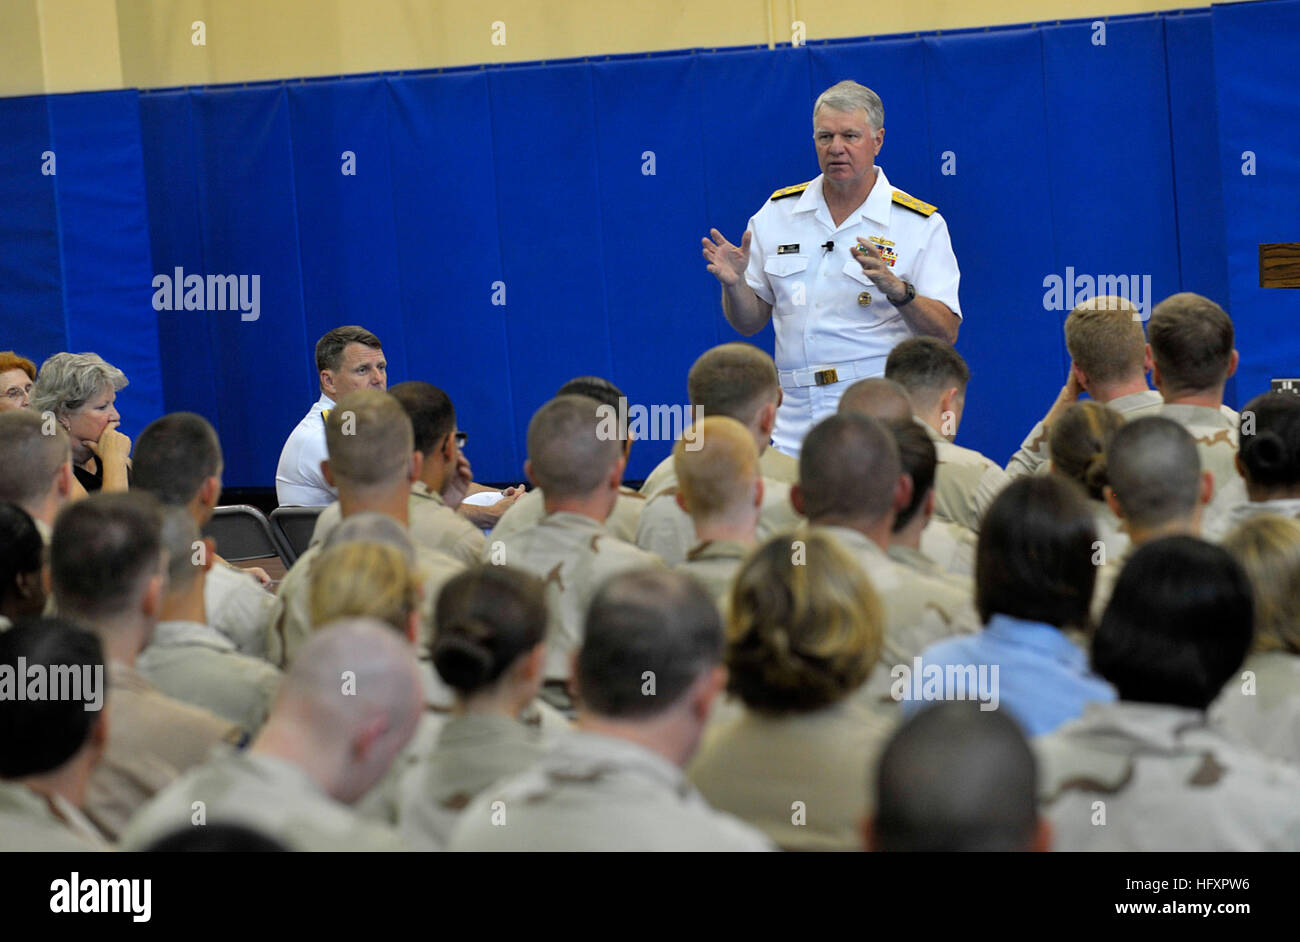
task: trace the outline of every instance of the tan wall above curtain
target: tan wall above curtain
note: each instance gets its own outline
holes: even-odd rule
[[[618,0],[256,0],[3,0],[0,6],[0,96],[133,87],[150,88],[540,60],[701,47],[705,48],[791,42],[798,21],[808,40],[1026,23],[1149,12],[1172,6],[1159,0],[897,0]],[[203,23],[203,45],[196,44],[198,22]]]

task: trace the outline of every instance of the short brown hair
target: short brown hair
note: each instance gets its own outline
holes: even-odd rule
[[[867,680],[883,646],[883,607],[868,577],[850,554],[830,535],[812,532],[775,536],[748,557],[738,574],[730,597],[726,660],[729,670],[729,688],[752,709],[776,713],[814,710],[840,701]],[[791,541],[798,539],[803,543],[803,557],[796,563]]]
[[[888,514],[893,505],[894,489],[901,472],[901,462],[895,437],[884,424],[874,419],[851,413],[831,415],[814,427],[804,440],[799,459],[799,487],[803,497],[805,516],[815,524],[827,518],[879,520]]]
[[[688,513],[695,517],[708,517],[725,512],[752,495],[752,484],[759,475],[758,452],[750,431],[736,420],[725,416],[707,416],[693,426],[674,447],[672,453],[673,465]],[[700,447],[693,449],[687,446],[691,442],[698,442]]]
[[[1113,435],[1106,452],[1107,477],[1125,518],[1131,527],[1150,528],[1190,516],[1196,508],[1201,485],[1201,461],[1194,438],[1181,424],[1162,416],[1150,415],[1128,421]]]
[[[747,425],[753,421],[759,409],[777,398],[780,388],[778,374],[774,361],[768,354],[751,344],[734,342],[713,347],[696,360],[688,373],[688,394],[692,405],[698,407],[704,414],[729,416]]]
[[[48,423],[52,434],[46,435],[46,424],[41,415],[29,410],[19,409],[0,413],[0,482],[0,500],[9,501],[24,506],[33,505],[43,499],[50,490],[53,477],[60,467],[70,460],[70,446],[67,434],[57,422]]]
[[[1225,381],[1231,363],[1234,341],[1234,327],[1228,315],[1218,304],[1203,296],[1189,292],[1182,292],[1165,299],[1154,308],[1148,327],[1148,334],[1154,363],[1161,375],[1162,392],[1185,393],[1212,389]]]
[[[884,374],[886,378],[896,381],[906,390],[914,405],[926,402],[948,387],[955,386],[964,391],[970,379],[969,368],[962,356],[948,343],[933,337],[912,337],[897,344],[887,356]]]
[[[1105,383],[1121,381],[1142,373],[1145,356],[1145,340],[1138,308],[1126,299],[1116,296],[1093,297],[1077,305],[1066,318],[1064,329],[1067,350],[1075,365],[1087,375],[1090,381]]]
[[[561,395],[544,404],[531,419],[527,434],[528,466],[537,485],[549,497],[580,497],[593,493],[623,454],[623,447],[616,435],[602,436],[603,415],[610,407],[584,395]]]
[[[17,354],[14,350],[0,351],[0,374],[15,369],[21,369],[28,375],[29,379],[35,381],[37,373],[35,364],[30,360]]]
[[[1093,400],[1072,403],[1053,424],[1049,431],[1049,449],[1054,470],[1082,486],[1091,499],[1101,501],[1104,496],[1104,489],[1109,482],[1107,472],[1106,451],[1115,434],[1124,423],[1123,415]]]
[[[144,492],[116,493],[97,493],[64,506],[55,520],[50,551],[51,573],[55,599],[60,613],[74,620],[110,619],[134,610],[144,595],[149,578],[164,574],[164,551],[161,538],[162,508],[155,498]]]
[[[905,388],[899,382],[881,377],[870,377],[856,382],[843,393],[837,407],[838,413],[850,412],[870,417],[889,423],[911,421],[913,414],[912,402]]]
[[[345,348],[352,343],[358,343],[376,350],[382,350],[382,344],[377,336],[365,328],[355,325],[335,327],[322,336],[318,341],[315,348],[315,359],[318,372],[326,370],[337,370],[342,366]]]
[[[392,483],[406,474],[413,454],[414,446],[411,420],[398,400],[387,393],[372,389],[361,389],[344,396],[329,413],[325,423],[330,472],[341,482],[362,489],[376,488]]]

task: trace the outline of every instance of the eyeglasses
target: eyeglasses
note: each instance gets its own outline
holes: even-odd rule
[[[457,431],[455,434],[455,440],[458,448],[464,448],[467,442],[468,436],[466,431]]]
[[[12,401],[17,401],[29,397],[31,391],[31,387],[24,388],[18,387],[12,387],[5,391],[5,396]]]

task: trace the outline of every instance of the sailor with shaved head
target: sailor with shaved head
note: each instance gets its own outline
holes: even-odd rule
[[[349,808],[379,782],[415,730],[424,703],[415,656],[406,640],[387,625],[370,619],[340,620],[310,636],[283,679],[273,710],[259,736],[246,752],[221,755],[177,780],[133,819],[122,845],[135,850],[181,826],[221,822],[249,826],[297,851],[379,851],[404,849],[404,844],[392,830],[360,818]]]
[[[714,347],[699,357],[688,374],[688,389],[693,413],[698,417],[725,416],[736,420],[748,430],[759,455],[759,466],[764,479],[764,491],[757,531],[759,539],[794,528],[800,521],[789,500],[789,487],[797,478],[797,460],[768,446],[781,396],[775,364],[767,353],[747,343],[730,343]],[[673,565],[682,562],[695,542],[691,521],[675,500],[679,484],[675,470],[675,459],[669,457],[644,482],[642,491],[648,498],[637,532],[637,544]],[[684,435],[685,448],[696,449],[700,443]]]
[[[756,530],[763,499],[764,482],[760,472],[758,454],[748,430],[736,420],[723,416],[705,416],[673,449],[673,463],[679,484],[676,499],[679,507],[689,515],[694,526],[697,541],[677,568],[700,581],[722,609],[725,604],[740,565],[756,544]],[[687,440],[697,441],[700,447],[693,449],[687,447]]]
[[[368,511],[385,514],[405,528],[409,528],[412,482],[419,480],[423,455],[414,449],[413,423],[396,397],[376,389],[361,389],[342,397],[324,422],[328,456],[325,466],[326,477],[338,490],[340,519]],[[267,659],[282,667],[290,663],[296,651],[313,629],[308,602],[311,571],[325,544],[317,543],[300,556],[280,584],[277,610],[267,635]],[[416,541],[416,560],[423,574],[422,641],[429,640],[432,606],[438,590],[451,576],[465,568],[462,562]]]
[[[863,825],[866,850],[888,852],[1050,851],[1051,829],[1036,811],[1037,767],[1031,748],[1016,722],[1003,712],[982,710],[970,701],[951,701],[935,704],[909,719],[895,734],[881,756],[876,773],[876,813]]]
[[[0,414],[0,452],[5,458],[0,464],[0,500],[16,504],[31,516],[44,542],[49,543],[55,517],[60,508],[75,495],[84,494],[73,473],[68,435],[58,423],[46,423],[40,415],[27,410],[10,410]]]
[[[542,493],[546,515],[539,521],[488,542],[484,562],[520,567],[545,581],[549,616],[545,694],[561,706],[568,705],[564,688],[569,672],[569,658],[581,641],[587,604],[599,585],[610,576],[627,570],[662,565],[657,557],[611,535],[604,524],[619,497],[625,462],[623,443],[615,437],[602,436],[602,404],[587,396],[561,395],[544,404],[530,420],[527,437],[528,457],[524,468],[529,479]]]
[[[1179,423],[1161,415],[1147,415],[1128,422],[1115,433],[1106,451],[1109,485],[1105,492],[1108,507],[1123,521],[1130,543],[1124,556],[1105,559],[1097,573],[1092,606],[1093,620],[1099,620],[1123,565],[1138,547],[1155,539],[1173,535],[1200,536],[1203,515],[1213,493],[1212,473],[1201,468],[1200,452],[1191,433]]]
[[[882,657],[883,664],[907,663],[931,643],[951,635],[977,632],[979,625],[970,595],[947,582],[891,560],[887,554],[896,517],[911,501],[911,481],[902,469],[898,446],[890,430],[878,421],[859,415],[837,413],[813,428],[805,440],[800,459],[801,477],[791,496],[812,527],[825,530],[849,550],[868,575],[884,605],[886,626]]]
[[[838,412],[850,412],[868,416],[889,424],[911,421],[913,413],[911,401],[905,388],[895,381],[881,377],[873,377],[857,381],[846,390],[837,407]]]

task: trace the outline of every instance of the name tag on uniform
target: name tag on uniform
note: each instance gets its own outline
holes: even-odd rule
[[[800,246],[798,243],[778,246],[777,254],[780,255],[791,254],[795,254],[799,252]]]

